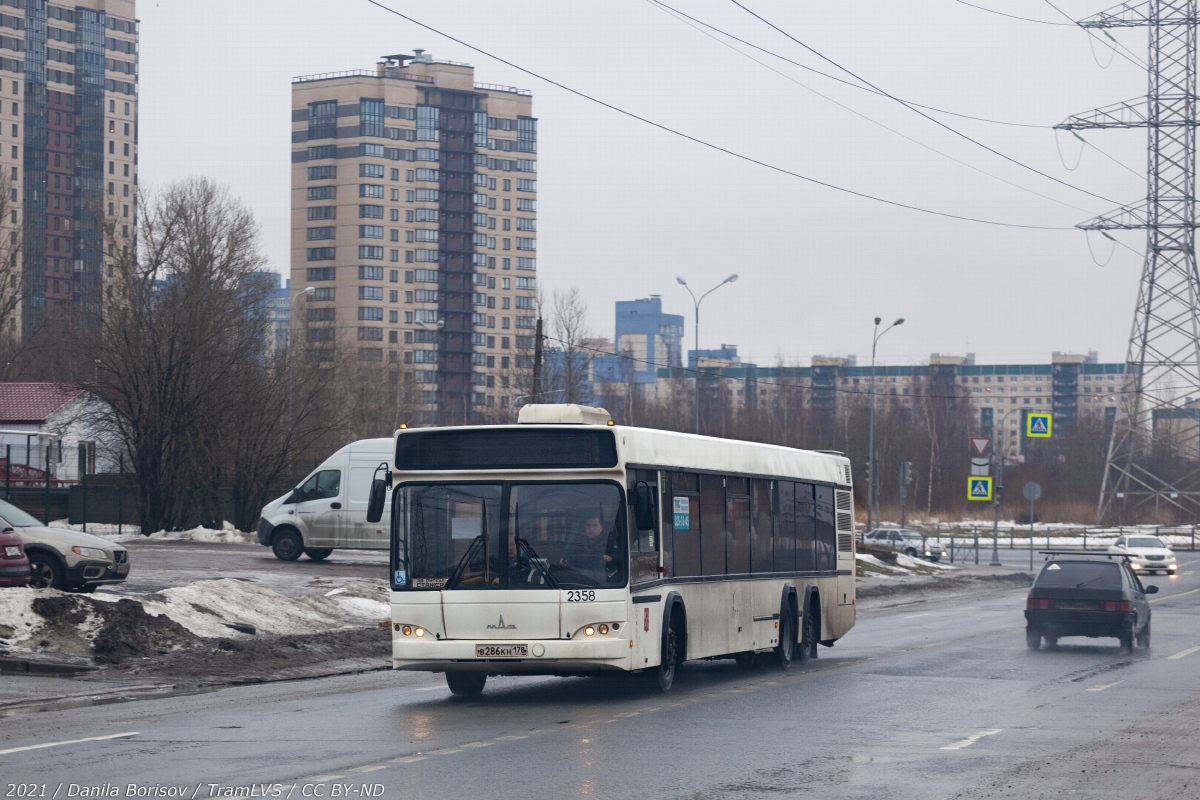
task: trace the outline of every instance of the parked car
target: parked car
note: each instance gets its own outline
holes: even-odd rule
[[[0,532],[0,587],[20,587],[28,584],[30,577],[29,560],[25,553],[20,535],[12,527],[4,527]]]
[[[317,561],[327,558],[335,548],[389,550],[390,542],[386,525],[367,523],[366,514],[371,484],[375,470],[381,463],[393,461],[395,442],[390,437],[357,441],[343,447],[328,458],[291,492],[270,502],[263,508],[257,529],[259,544],[271,547],[278,559],[288,561],[296,560],[302,553]],[[390,494],[386,502],[390,507]]]
[[[29,583],[32,588],[51,588],[68,591],[92,592],[101,584],[122,582],[128,577],[130,566],[127,549],[99,537],[67,529],[46,527],[38,520],[10,503],[0,500],[0,527],[14,527],[21,537],[31,573]]]
[[[1110,554],[1126,556],[1131,568],[1141,573],[1152,574],[1156,571],[1161,571],[1172,575],[1176,573],[1177,565],[1175,554],[1157,536],[1135,535],[1125,535],[1120,537],[1107,549]]]
[[[934,562],[938,561],[945,555],[945,551],[937,541],[929,541],[918,532],[907,529],[876,529],[863,536],[863,543],[886,548],[902,552],[911,557],[922,557]]]
[[[1028,593],[1025,614],[1027,623],[1026,640],[1029,649],[1037,651],[1043,640],[1052,648],[1064,636],[1117,637],[1124,652],[1131,652],[1135,645],[1143,649],[1150,647],[1151,611],[1147,595],[1158,592],[1157,586],[1143,586],[1126,558],[1110,555],[1051,552]]]

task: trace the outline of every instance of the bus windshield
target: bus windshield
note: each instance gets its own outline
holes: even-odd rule
[[[488,483],[401,484],[395,491],[392,559],[393,589],[497,590],[580,589],[620,588],[626,585],[628,557],[624,507],[619,487],[612,482]]]

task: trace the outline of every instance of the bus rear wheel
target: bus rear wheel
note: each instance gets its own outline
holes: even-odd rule
[[[775,659],[778,667],[783,670],[788,669],[794,657],[796,641],[796,631],[794,617],[790,603],[785,602],[781,608],[778,631],[779,640],[775,652]]]
[[[448,687],[453,695],[465,697],[478,697],[483,691],[487,677],[486,673],[462,672],[447,672],[445,676]]]

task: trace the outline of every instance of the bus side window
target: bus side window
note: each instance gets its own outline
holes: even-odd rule
[[[701,474],[700,479],[701,492],[700,499],[700,532],[701,570],[699,574],[717,576],[726,574],[726,533],[725,514],[726,510],[725,479],[723,475]]]
[[[832,486],[815,486],[816,502],[816,529],[817,563],[816,568],[821,571],[831,571],[836,570],[836,541],[834,499]]]
[[[796,561],[796,570],[802,572],[812,572],[816,569],[815,552],[815,516],[813,484],[797,483],[795,487]]]
[[[793,572],[797,570],[796,546],[796,512],[795,508],[796,484],[789,481],[776,481],[777,509],[775,524],[773,572]]]
[[[726,478],[726,525],[727,533],[726,554],[728,574],[748,574],[750,570],[750,542],[751,520],[749,480],[737,477]]]
[[[698,476],[693,473],[677,473],[670,473],[671,485],[672,536],[670,542],[670,553],[673,571],[667,574],[674,576],[693,576],[701,574],[700,530],[700,498],[698,490]]]
[[[775,510],[772,503],[772,481],[754,478],[752,488],[752,505],[753,523],[751,541],[752,572],[758,574],[773,572],[773,518]]]

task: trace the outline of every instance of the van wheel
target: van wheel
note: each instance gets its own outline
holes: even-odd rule
[[[682,637],[678,618],[673,616],[663,644],[661,664],[652,670],[658,690],[662,693],[666,693],[671,690],[676,676],[678,666],[680,645]]]
[[[276,533],[273,539],[272,548],[275,555],[280,561],[296,561],[304,550],[302,538],[296,530],[285,529]]]
[[[319,562],[324,560],[330,556],[334,548],[304,548],[304,554],[311,560]]]
[[[462,672],[446,672],[447,685],[453,695],[465,697],[478,697],[483,691],[487,677],[486,673]]]
[[[790,604],[785,602],[781,609],[778,632],[779,642],[774,652],[776,664],[782,671],[789,668],[792,662],[795,650],[796,638],[795,624]]]

